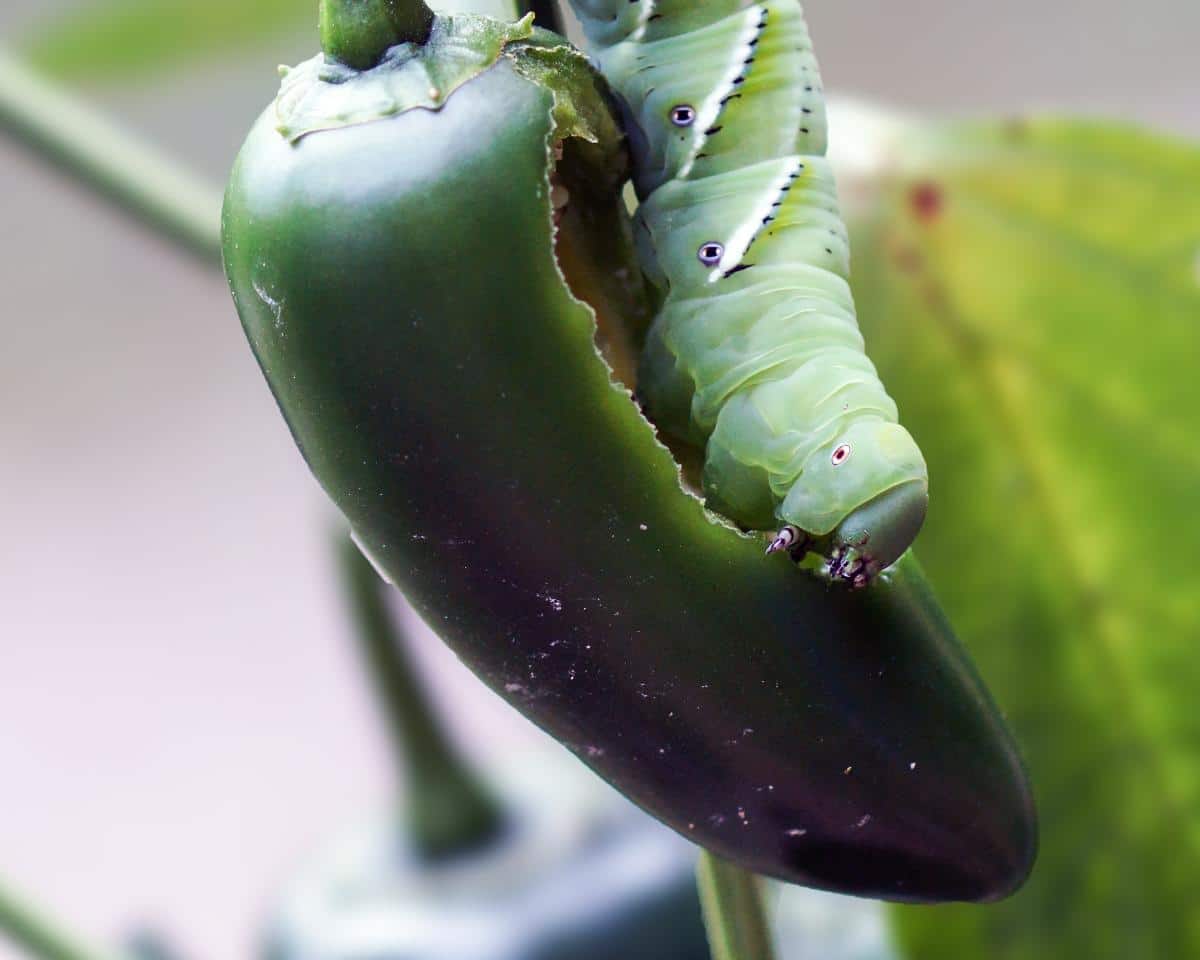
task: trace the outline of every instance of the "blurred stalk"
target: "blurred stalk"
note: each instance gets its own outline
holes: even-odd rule
[[[493,840],[504,826],[500,808],[448,739],[417,677],[407,649],[409,642],[386,601],[392,592],[349,537],[342,537],[339,546],[340,570],[344,593],[349,600],[363,657],[369,669],[390,732],[397,768],[404,771],[408,801],[409,834],[418,852],[428,860],[479,850]]]
[[[705,851],[701,855],[697,869],[697,876],[701,902],[713,960],[773,960],[774,955],[771,932],[765,913],[762,896],[762,879]]]
[[[520,17],[532,11],[535,16],[535,25],[565,35],[564,23],[559,5],[557,0],[518,0],[517,5]]]
[[[132,960],[181,960],[181,954],[167,938],[157,930],[152,928],[141,928],[136,930],[124,942],[122,954]]]
[[[219,264],[221,191],[181,169],[178,164],[101,117],[86,105],[49,84],[15,60],[0,51],[0,126],[19,140],[32,146],[53,162],[205,260]]]
[[[23,902],[0,882],[0,933],[7,937],[15,946],[39,960],[110,960],[110,956],[99,952],[78,942],[27,904]]]

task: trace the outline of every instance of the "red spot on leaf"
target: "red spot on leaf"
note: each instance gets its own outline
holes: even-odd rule
[[[928,223],[934,220],[941,214],[944,204],[944,194],[940,185],[930,181],[924,181],[915,185],[911,191],[910,200],[914,214],[921,220]]]

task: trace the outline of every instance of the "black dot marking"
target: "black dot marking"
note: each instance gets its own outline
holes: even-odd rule
[[[724,248],[722,244],[711,241],[702,245],[698,251],[698,258],[703,265],[711,267],[719,264],[724,255]]]
[[[844,443],[835,449],[831,457],[831,462],[835,467],[843,464],[851,455],[852,449],[850,444]]]

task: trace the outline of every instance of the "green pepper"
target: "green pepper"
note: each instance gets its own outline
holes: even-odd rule
[[[710,513],[681,484],[679,468],[631,399],[627,360],[646,319],[620,196],[622,143],[599,81],[569,45],[549,35],[480,18],[438,18],[414,31],[380,20],[369,55],[335,47],[286,78],[279,99],[254,126],[234,168],[224,210],[225,269],[249,340],[303,455],[373,561],[478,676],[638,804],[701,846],[758,873],[838,891],[907,901],[994,900],[1019,887],[1033,864],[1037,833],[1030,789],[1011,736],[910,556],[863,592],[841,591],[776,557]]]

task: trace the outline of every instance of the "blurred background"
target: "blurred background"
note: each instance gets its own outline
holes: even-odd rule
[[[94,941],[113,943],[142,922],[162,926],[197,960],[248,956],[258,943],[264,911],[295,867],[337,827],[386,803],[393,789],[390,763],[353,649],[328,546],[337,521],[295,449],[248,350],[222,278],[0,135],[2,329],[0,347],[0,874],[11,877]],[[932,114],[1014,113],[1029,108],[1125,119],[1188,137],[1200,136],[1199,6],[1191,0],[1074,0],[989,3],[948,0],[809,0],[806,6],[829,93]],[[295,63],[316,51],[315,2],[272,0],[253,4],[191,0],[5,0],[0,7],[0,43],[219,186],[246,131],[277,89],[276,63]],[[421,664],[465,751],[489,765],[557,749],[470,676],[430,633],[416,627]],[[866,906],[863,924],[882,923]]]

